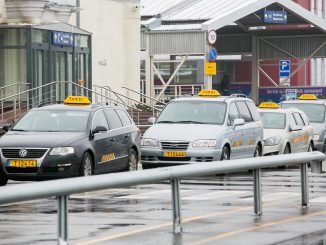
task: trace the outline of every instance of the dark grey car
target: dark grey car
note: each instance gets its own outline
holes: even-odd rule
[[[140,132],[126,111],[119,107],[88,104],[90,105],[55,104],[32,109],[12,126],[5,135],[0,138],[0,152],[1,164],[0,185],[5,185],[8,179],[17,180],[39,180],[66,177],[81,176],[127,170],[136,170],[140,156]]]

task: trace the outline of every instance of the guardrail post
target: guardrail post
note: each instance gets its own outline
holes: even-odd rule
[[[68,209],[67,205],[68,201],[68,195],[62,195],[64,196],[60,196],[56,197],[58,198],[58,245],[64,245],[68,244]]]
[[[172,197],[173,215],[173,230],[174,234],[177,234],[182,233],[181,211],[180,196],[180,180],[178,179],[174,179],[172,180],[171,181],[172,193]]]
[[[254,169],[253,172],[254,184],[253,182],[254,194],[254,211],[256,215],[262,215],[262,199],[261,182],[261,169]]]
[[[301,166],[301,186],[302,202],[302,206],[307,206],[309,201],[308,183],[308,163],[302,163]]]

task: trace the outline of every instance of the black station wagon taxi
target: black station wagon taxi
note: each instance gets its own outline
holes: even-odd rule
[[[140,156],[140,132],[129,115],[124,109],[114,106],[92,104],[87,97],[75,96],[68,96],[62,104],[49,104],[32,109],[8,129],[7,133],[0,138],[0,185],[5,185],[9,179],[16,180],[38,180],[77,176],[82,176],[127,170],[136,170]]]

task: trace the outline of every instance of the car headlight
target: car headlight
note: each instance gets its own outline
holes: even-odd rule
[[[281,139],[282,138],[278,136],[276,137],[271,137],[265,140],[264,143],[265,146],[271,146],[278,145],[280,143]]]
[[[194,147],[215,147],[216,145],[216,140],[195,140],[192,145]]]
[[[141,140],[141,146],[147,146],[154,147],[158,146],[158,141],[155,139],[145,138]]]
[[[74,152],[74,148],[72,147],[55,147],[57,148],[53,148],[50,153],[50,155],[58,155],[63,156],[71,154],[75,153]]]
[[[318,141],[320,137],[320,135],[314,135],[313,138],[314,141]]]

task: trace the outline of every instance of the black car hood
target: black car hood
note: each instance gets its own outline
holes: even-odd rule
[[[86,132],[18,132],[10,131],[4,135],[0,139],[0,148],[3,147],[39,147],[46,148],[59,147],[70,146],[74,142],[87,136]]]

